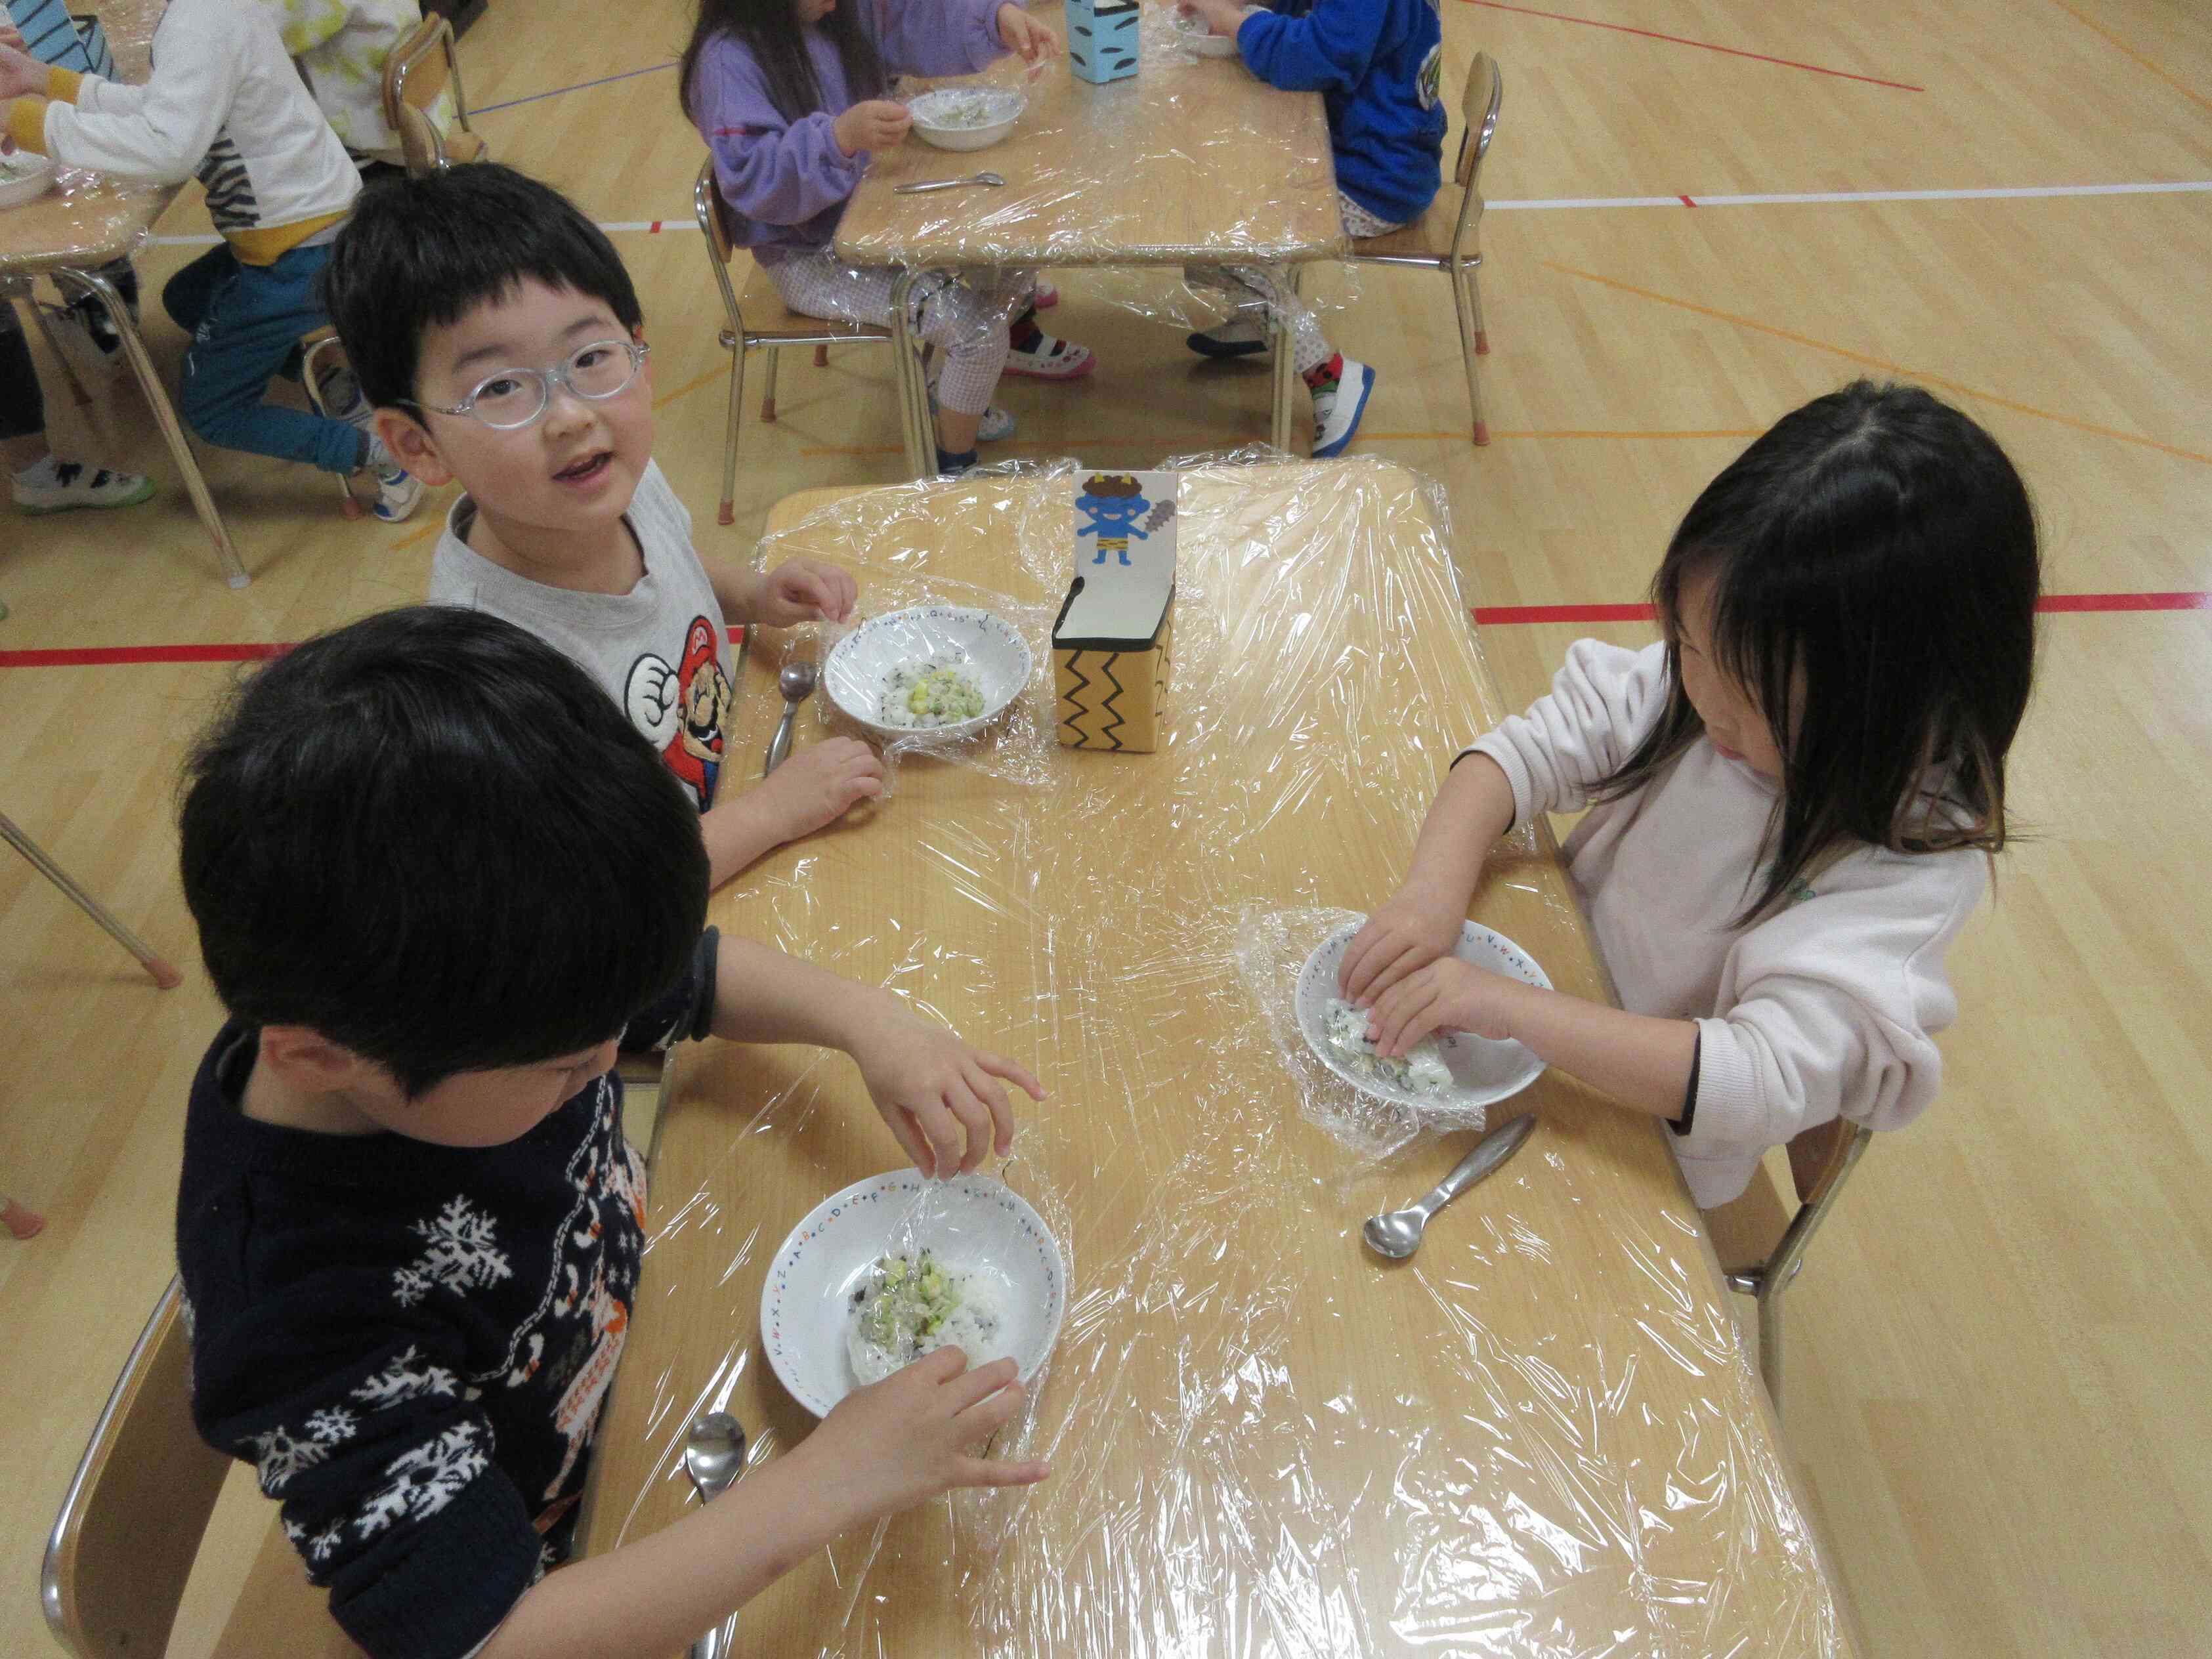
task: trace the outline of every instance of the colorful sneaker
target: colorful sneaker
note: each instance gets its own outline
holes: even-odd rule
[[[1095,366],[1095,360],[1089,348],[1039,331],[1027,346],[1010,349],[1004,373],[1054,380],[1070,380],[1088,374]]]
[[[153,497],[156,488],[150,478],[50,458],[27,471],[11,477],[13,502],[20,511],[36,516],[82,508],[113,508],[139,504]]]
[[[1313,399],[1316,424],[1312,458],[1330,459],[1342,453],[1356,434],[1376,381],[1376,369],[1350,358],[1343,358],[1340,376],[1334,388],[1316,393]]]
[[[1266,353],[1270,349],[1263,318],[1242,315],[1212,329],[1188,334],[1186,343],[1191,350],[1212,360],[1231,360]]]
[[[410,517],[419,505],[427,488],[422,481],[401,468],[395,466],[387,469],[372,469],[378,483],[378,496],[373,509],[380,521],[398,524]]]
[[[1017,423],[1011,413],[999,405],[990,404],[982,414],[977,431],[978,440],[981,441],[1000,441],[1011,437],[1016,430]],[[933,415],[939,412],[939,405],[934,384],[928,388],[928,403]]]

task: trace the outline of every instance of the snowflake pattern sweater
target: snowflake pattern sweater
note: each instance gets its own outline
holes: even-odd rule
[[[334,1137],[273,1126],[245,1117],[239,1104],[258,1048],[256,1031],[232,1022],[218,1036],[196,1077],[188,1111],[176,1241],[193,1336],[193,1415],[208,1443],[252,1463],[339,1626],[376,1659],[458,1659],[480,1646],[566,1545],[602,1401],[621,1350],[643,1254],[643,1169],[621,1133],[621,1083],[610,1072],[514,1142],[484,1149],[449,1148],[389,1134]],[[656,1047],[704,1035],[713,1001],[716,935],[709,929],[684,986],[631,1024],[629,1041]]]

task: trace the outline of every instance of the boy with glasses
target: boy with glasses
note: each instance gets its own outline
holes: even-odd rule
[[[543,638],[592,673],[680,780],[699,812],[715,884],[781,844],[820,829],[883,788],[882,763],[860,741],[836,738],[803,750],[744,794],[720,787],[732,683],[726,621],[777,626],[850,617],[857,591],[848,574],[802,558],[762,574],[726,557],[703,563],[691,544],[690,516],[653,460],[652,374],[641,307],[620,258],[600,231],[561,194],[507,167],[483,163],[370,187],[331,255],[326,299],[386,445],[428,483],[462,483],[434,559],[428,599],[500,615]]]

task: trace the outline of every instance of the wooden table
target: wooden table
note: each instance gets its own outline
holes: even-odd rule
[[[31,204],[0,211],[0,299],[22,299],[66,368],[69,360],[53,339],[44,313],[30,303],[33,277],[45,274],[68,295],[89,294],[101,300],[117,325],[126,358],[154,413],[196,511],[213,543],[230,586],[243,588],[250,580],[191,449],[190,442],[128,308],[100,268],[134,252],[179,193],[179,186],[142,184],[74,168],[61,168],[54,188]],[[125,81],[143,81],[150,62],[150,42],[167,0],[121,0],[95,7]],[[80,385],[80,401],[88,401],[89,392]]]
[[[1414,475],[1376,461],[1212,469],[1183,483],[1170,745],[1151,757],[1049,750],[1025,783],[963,763],[904,759],[892,799],[871,816],[773,854],[714,901],[716,922],[909,994],[974,1039],[1035,1066],[1051,1098],[1026,1113],[1008,1178],[1045,1215],[1071,1259],[1069,1310],[1030,1434],[1055,1473],[1026,1494],[941,1501],[831,1547],[759,1596],[742,1618],[745,1653],[1052,1656],[1585,1653],[1795,1656],[1850,1652],[1839,1608],[1697,1219],[1657,1127],[1549,1073],[1512,1103],[1541,1120],[1521,1158],[1445,1217],[1413,1261],[1385,1266],[1360,1249],[1358,1221],[1433,1182],[1469,1140],[1425,1141],[1380,1176],[1314,1126],[1235,966],[1241,912],[1298,905],[1366,909],[1392,888],[1449,755],[1502,712],[1462,610],[1448,548]],[[656,1136],[646,1279],[600,1440],[586,1546],[601,1552],[671,1522],[690,1502],[679,1449],[696,1413],[726,1406],[772,1456],[811,1428],[764,1361],[757,1311],[766,1267],[789,1228],[828,1193],[902,1161],[842,1056],[713,1043],[681,1052]],[[1044,626],[1066,575],[1073,490],[1065,476],[794,496],[775,511],[769,558],[805,551],[853,568],[868,613],[935,593]],[[1606,994],[1554,850],[1531,843],[1496,857],[1473,911],[1531,950],[1564,989]],[[744,665],[734,752],[755,775],[775,712],[776,645],[765,639]]]
[[[911,135],[897,148],[878,153],[842,216],[834,244],[839,257],[857,266],[900,270],[892,307],[895,330],[905,328],[907,284],[926,270],[1099,265],[1272,263],[1297,264],[1346,252],[1327,122],[1319,94],[1281,92],[1256,79],[1237,58],[1200,58],[1172,46],[1165,5],[1146,9],[1141,68],[1134,76],[1098,86],[1076,79],[1061,54],[1031,83],[1019,58],[1004,58],[982,75],[958,82],[917,80],[911,89],[947,84],[1025,87],[1030,101],[1012,136],[983,152],[948,154]],[[916,475],[934,471],[929,418],[921,378],[903,341],[896,356]],[[898,196],[897,185],[988,171],[1006,178],[1005,187]],[[1291,373],[1288,351],[1276,351],[1273,424],[1275,446],[1287,444]],[[1030,10],[1066,42],[1064,5],[1051,0]]]

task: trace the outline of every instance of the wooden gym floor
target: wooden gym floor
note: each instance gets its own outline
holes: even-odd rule
[[[1317,274],[1334,337],[1382,372],[1358,450],[1425,470],[1449,489],[1468,598],[1509,701],[1533,698],[1577,634],[1645,639],[1644,624],[1586,621],[1582,608],[1638,601],[1673,520],[1710,474],[1781,412],[1860,372],[1912,376],[1960,401],[2008,446],[2039,498],[2052,592],[2075,597],[2045,618],[2039,694],[2017,751],[2015,799],[2031,830],[1953,961],[1961,1005],[1944,1096],[1921,1124],[1873,1149],[1795,1292],[1789,1437],[1874,1654],[2032,1658],[2198,1653],[2212,1614],[2212,1024],[2203,988],[2212,921],[2202,880],[2212,769],[2212,22],[2192,0],[1881,0],[1853,8],[1735,0],[1443,0],[1449,88],[1478,46],[1500,60],[1506,88],[1485,228],[1491,447],[1474,451],[1443,285],[1419,273]],[[440,501],[405,527],[343,521],[328,478],[219,454],[207,470],[255,582],[228,591],[135,391],[121,384],[80,410],[40,350],[62,453],[155,472],[162,496],[125,514],[0,522],[0,806],[188,974],[165,994],[22,861],[0,854],[0,1185],[48,1215],[41,1238],[0,1247],[0,1653],[48,1650],[29,1583],[46,1528],[101,1400],[171,1267],[171,1209],[185,1090],[216,1018],[174,879],[171,788],[181,748],[234,669],[173,648],[285,641],[422,594]],[[771,502],[801,487],[892,480],[899,462],[883,354],[792,355],[773,427],[746,416],[736,527],[714,527],[725,357],[689,198],[700,148],[674,106],[682,0],[605,9],[498,0],[461,49],[470,93],[497,155],[564,187],[614,232],[646,301],[661,409],[658,453],[709,544],[745,551]],[[1265,372],[1199,368],[1158,312],[1179,301],[1158,279],[1076,272],[1051,323],[1099,350],[1101,371],[1073,388],[1010,382],[1021,453],[1132,465],[1265,437]],[[269,1513],[242,1480],[227,1500],[178,1650],[206,1653],[226,1595],[222,1565],[250,1556]],[[140,258],[149,294],[196,249],[161,243]],[[205,234],[193,189],[161,228],[177,238]],[[183,342],[149,305],[152,349],[173,370]],[[150,659],[74,661],[43,653],[143,647]]]

